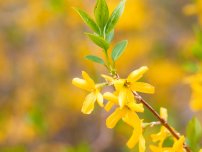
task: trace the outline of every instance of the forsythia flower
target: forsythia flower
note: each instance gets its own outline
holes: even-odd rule
[[[184,152],[185,151],[184,146],[185,145],[183,145],[185,141],[185,137],[183,136],[182,136],[177,140],[175,140],[175,142],[172,148],[172,151],[175,152]]]
[[[134,130],[131,137],[130,138],[127,143],[127,145],[129,148],[133,148],[139,140],[139,150],[140,152],[144,152],[145,148],[145,141],[142,135],[142,121],[141,121],[136,113],[125,107],[123,108],[118,108],[107,118],[106,123],[107,127],[110,128],[114,128],[118,121],[121,119],[126,123],[132,127],[133,127]]]
[[[134,130],[131,137],[130,138],[127,143],[128,148],[133,148],[139,141],[139,150],[140,152],[144,152],[145,150],[145,140],[142,134],[142,122],[136,113],[137,112],[143,112],[144,110],[143,105],[136,102],[134,95],[132,91],[136,91],[146,93],[154,93],[154,87],[149,84],[142,82],[137,82],[135,81],[139,80],[148,69],[148,68],[144,66],[136,70],[129,74],[129,76],[125,79],[114,79],[108,76],[104,75],[103,76],[106,80],[106,81],[112,83],[110,84],[114,84],[115,90],[114,94],[107,92],[103,95],[106,100],[107,98],[108,102],[105,107],[105,110],[108,111],[115,105],[117,105],[118,106],[114,112],[107,118],[106,123],[107,127],[109,128],[113,128],[120,119],[121,119],[126,123],[131,126]]]
[[[94,107],[94,104],[97,99],[98,104],[102,107],[103,107],[103,97],[101,93],[100,92],[100,86],[95,84],[95,83],[89,76],[86,72],[82,71],[82,75],[83,79],[78,78],[74,78],[72,81],[73,84],[78,87],[85,90],[90,92],[86,97],[83,104],[82,109],[81,111],[85,114],[89,114],[93,111]]]
[[[135,112],[143,112],[144,110],[143,106],[142,104],[138,104],[134,102],[129,104],[123,108],[119,108],[119,107],[107,118],[106,123],[107,127],[110,128],[114,128],[114,127],[119,120],[121,119],[126,123],[131,126],[134,130],[131,137],[130,138],[127,143],[127,145],[129,148],[133,148],[139,140],[139,150],[140,152],[144,152],[145,150],[145,141],[143,136],[142,135],[142,123],[138,116]],[[114,94],[118,94],[116,92],[113,94],[108,92],[103,95],[106,100],[107,98],[108,102],[105,107],[105,110],[108,111],[112,108],[113,105],[118,105],[118,97]]]
[[[185,140],[184,136],[181,136],[179,140],[174,139],[174,143],[172,147],[163,147],[163,144],[167,137],[171,136],[169,131],[163,126],[162,126],[159,133],[151,135],[153,143],[154,142],[158,142],[158,146],[150,145],[150,148],[152,152],[182,152],[184,151],[183,144]],[[163,119],[167,121],[167,109],[163,108],[161,108],[160,111],[160,115]]]
[[[183,144],[185,140],[184,136],[181,136],[179,140],[175,140],[175,141],[172,147],[164,147],[150,146],[151,151],[154,152],[184,152],[185,151],[183,146],[185,146]]]
[[[190,84],[192,91],[191,100],[190,104],[191,108],[195,111],[202,110],[202,101],[201,103],[202,97],[201,98],[202,90],[202,74],[200,73],[198,74],[196,74],[187,78],[185,81]]]
[[[127,105],[131,103],[133,104],[135,101],[134,95],[133,95],[132,91],[134,91],[146,93],[154,93],[154,87],[151,85],[147,83],[141,82],[137,82],[135,81],[139,80],[148,69],[146,66],[144,66],[140,68],[136,70],[135,70],[129,74],[129,75],[126,79],[122,79],[114,80],[113,83],[117,92],[118,92],[118,101],[120,108],[122,108],[126,105]]]
[[[158,146],[157,147],[155,146],[150,146],[150,148],[152,151],[156,151],[157,149],[166,150],[168,149],[166,148],[161,147],[163,146],[163,144],[164,140],[170,135],[169,131],[164,127],[162,126],[159,133],[155,134],[153,134],[151,135],[153,143],[154,142],[158,142]],[[160,115],[163,119],[167,121],[167,109],[163,108],[160,108]]]
[[[145,140],[142,134],[142,122],[136,113],[137,112],[143,112],[144,110],[143,105],[136,102],[134,95],[132,91],[136,91],[146,93],[154,93],[154,87],[149,84],[142,82],[137,82],[135,81],[139,80],[148,69],[148,68],[144,66],[129,74],[129,76],[125,79],[114,79],[108,76],[104,75],[103,76],[106,80],[106,81],[112,83],[110,84],[114,84],[115,90],[114,94],[107,92],[104,94],[104,98],[108,100],[108,102],[105,107],[105,110],[108,111],[115,105],[117,105],[118,106],[114,112],[107,118],[106,123],[107,127],[109,128],[113,128],[120,119],[121,119],[126,123],[131,126],[134,130],[131,137],[130,138],[127,143],[128,148],[133,148],[139,141],[139,150],[140,152],[144,152],[145,150]]]
[[[108,100],[108,102],[105,106],[105,110],[108,111],[115,105],[118,105],[119,107],[118,96],[117,98],[118,92],[116,92],[113,94],[109,92],[105,92],[107,93],[103,93],[105,94],[103,95],[106,100]],[[130,100],[128,100],[128,101],[125,105],[125,107],[131,110],[131,111],[138,112],[142,112],[144,111],[143,104],[141,103],[137,104],[135,100],[133,94],[129,94],[133,96],[130,96]]]

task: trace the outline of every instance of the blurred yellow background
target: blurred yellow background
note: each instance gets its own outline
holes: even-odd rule
[[[91,116],[81,115],[80,110],[85,93],[79,90],[71,84],[71,78],[80,76],[82,70],[88,71],[95,80],[101,79],[97,75],[108,72],[100,65],[94,64],[84,59],[84,56],[91,54],[97,55],[101,55],[100,50],[87,39],[83,33],[90,30],[84,24],[80,18],[71,7],[79,7],[85,10],[92,15],[95,0],[1,0],[0,3],[0,151],[5,152],[92,152],[125,152],[130,151],[125,147],[125,142],[129,135],[128,128],[121,124],[114,130],[108,130],[105,126],[105,119],[108,114],[98,109]],[[194,72],[190,62],[196,61],[191,52],[192,45],[195,41],[193,26],[197,24],[197,16],[187,16],[183,14],[183,8],[191,2],[187,0],[170,1],[154,0],[127,0],[125,11],[119,22],[115,31],[115,39],[114,43],[125,38],[129,40],[129,44],[126,51],[117,63],[118,72],[123,77],[127,76],[129,72],[143,65],[147,65],[150,69],[144,78],[151,84],[155,86],[156,90],[155,95],[144,96],[157,110],[161,106],[169,108],[170,121],[180,133],[184,133],[184,126],[195,113],[201,121],[201,112],[193,113],[189,106],[191,90],[183,81],[183,79]],[[119,0],[107,0],[111,11],[118,4]],[[146,120],[155,120],[147,110],[143,118]]]

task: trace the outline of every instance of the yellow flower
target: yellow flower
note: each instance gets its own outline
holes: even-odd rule
[[[76,86],[89,92],[90,92],[86,97],[83,104],[82,109],[81,111],[85,114],[89,114],[93,111],[94,107],[94,104],[96,100],[100,106],[103,107],[103,97],[101,93],[100,92],[100,86],[95,84],[94,82],[89,76],[86,72],[82,71],[82,75],[83,79],[77,78],[75,78],[72,80],[72,84]]]
[[[192,110],[196,111],[201,110],[202,110],[202,101],[201,103],[202,97],[201,98],[202,90],[202,75],[201,73],[197,73],[199,74],[196,74],[187,78],[185,81],[190,84],[192,91],[190,106],[191,106]]]
[[[107,118],[106,123],[107,127],[110,128],[114,128],[115,126],[121,118],[125,123],[126,123],[132,127],[133,127],[134,130],[131,137],[130,138],[127,143],[127,145],[129,148],[133,148],[137,143],[139,140],[139,148],[141,151],[142,152],[145,150],[145,141],[142,135],[142,123],[137,114],[134,112],[125,107],[123,108],[118,108]]]
[[[150,145],[150,150],[153,152],[182,152],[184,151],[183,144],[185,140],[184,136],[181,136],[179,140],[174,139],[174,143],[172,147],[163,147],[163,144],[166,139],[167,138],[172,135],[170,133],[164,126],[162,126],[159,133],[155,134],[153,134],[151,135],[153,143],[154,142],[158,142],[158,146]],[[163,108],[160,108],[160,115],[163,119],[167,121],[167,117],[168,117],[167,113],[167,109]]]
[[[154,93],[154,91],[155,91],[153,86],[147,83],[141,82],[137,82],[135,81],[139,80],[148,69],[146,66],[144,66],[140,68],[136,70],[135,70],[129,74],[129,76],[125,79],[114,79],[112,83],[114,84],[115,88],[118,93],[118,102],[120,107],[123,108],[124,106],[129,104],[132,103],[132,104],[135,103],[135,99],[133,94],[132,91],[134,91],[146,93]],[[105,75],[105,79],[112,81],[109,77],[107,79]]]
[[[129,148],[133,148],[137,143],[139,140],[139,151],[141,152],[145,151],[145,141],[143,136],[142,135],[142,123],[138,116],[135,112],[143,112],[144,110],[143,106],[142,104],[138,104],[134,102],[130,102],[123,108],[118,108],[107,118],[106,123],[107,127],[110,128],[114,128],[118,121],[121,119],[126,123],[131,126],[134,130],[131,137],[130,138],[127,143],[127,145]],[[116,92],[113,94],[109,92],[107,92],[103,95],[105,99],[109,100],[107,104],[105,106],[105,110],[108,111],[115,105],[118,105],[118,97],[115,95],[119,94]]]
[[[175,152],[184,152],[184,145],[183,145],[185,141],[185,137],[183,136],[182,136],[178,139],[180,140],[175,140],[175,142],[172,148],[172,151]]]
[[[161,127],[160,132],[156,134],[152,134],[151,137],[153,142],[158,142],[158,146],[161,147],[163,146],[163,143],[165,140],[170,134],[168,130],[164,127]]]
[[[106,92],[106,94],[105,92],[103,96],[107,101],[108,99],[108,103],[105,106],[105,110],[108,111],[115,105],[119,105],[118,100],[118,92],[114,92],[114,94],[110,93],[111,92]],[[131,110],[131,111],[138,112],[142,112],[144,111],[143,104],[141,103],[137,104],[139,103],[136,103],[135,99],[133,94],[129,94],[133,96],[128,97],[130,96],[127,97],[130,99],[127,99],[127,104],[126,102],[125,107]]]
[[[163,125],[160,130],[161,131],[155,134],[152,134],[151,137],[153,142],[158,142],[158,146],[157,147],[155,146],[150,146],[150,148],[153,152],[154,151],[158,148],[161,148],[159,149],[163,150],[162,148],[164,140],[171,134],[169,132]],[[160,115],[166,122],[167,120],[167,109],[163,108],[160,108]]]
[[[168,147],[156,146],[151,145],[150,148],[152,152],[184,152],[185,151],[184,146],[185,145],[183,145],[185,140],[184,136],[181,136],[179,140],[174,140],[174,143],[172,147]]]
[[[129,74],[129,76],[125,79],[114,79],[111,77],[105,75],[101,75],[106,79],[106,81],[111,84],[114,84],[115,90],[114,94],[107,92],[103,95],[106,100],[107,98],[108,102],[105,107],[105,110],[108,111],[115,105],[118,105],[118,108],[107,118],[106,123],[107,127],[110,128],[114,128],[118,121],[121,119],[126,123],[135,129],[134,130],[132,134],[132,135],[129,140],[128,139],[127,145],[129,148],[133,148],[139,141],[139,150],[140,152],[144,152],[146,148],[145,147],[145,140],[143,136],[142,135],[142,122],[139,118],[136,112],[143,112],[144,110],[143,105],[142,103],[138,104],[135,99],[134,95],[132,91],[136,91],[146,93],[154,93],[154,87],[149,84],[142,82],[137,82],[135,81],[139,80],[148,69],[148,68],[144,66],[136,70]]]
[[[151,151],[154,152],[173,152],[172,149],[173,148],[165,148],[151,145],[150,148]]]

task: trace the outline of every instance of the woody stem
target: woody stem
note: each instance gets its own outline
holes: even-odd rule
[[[150,106],[139,94],[133,91],[132,92],[139,102],[141,102],[146,108],[147,106],[147,109],[151,111],[155,117],[159,120],[164,127],[168,129],[171,134],[177,139],[181,138],[180,137],[179,134],[177,134],[174,130],[168,123],[165,119],[161,118],[161,116],[154,110],[156,109],[152,109],[154,108]],[[184,148],[187,152],[191,152],[190,148],[185,144],[187,143],[184,143]]]

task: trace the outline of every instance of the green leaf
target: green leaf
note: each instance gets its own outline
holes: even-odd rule
[[[112,51],[111,58],[112,56],[113,61],[116,61],[122,54],[126,47],[128,43],[128,41],[126,40],[124,40],[116,44],[113,50]]]
[[[121,1],[117,7],[115,9],[110,17],[106,26],[106,33],[109,33],[114,27],[118,21],[120,17],[123,13],[125,5],[126,0],[121,0]]]
[[[104,61],[100,58],[96,56],[90,55],[86,56],[85,58],[89,60],[97,63],[105,65],[103,64],[105,64]]]
[[[109,12],[107,4],[105,0],[97,0],[96,7],[95,5],[94,12],[95,18],[97,23],[100,28],[101,29],[103,30],[108,20],[109,16]]]
[[[189,122],[186,129],[186,133],[188,140],[188,144],[192,150],[194,152],[198,152],[198,151],[200,147],[199,148],[199,143],[202,137],[202,128],[200,123],[198,119],[196,118],[194,118],[190,121]]]
[[[79,14],[82,19],[86,24],[87,25],[95,32],[98,34],[100,33],[99,27],[98,26],[94,21],[87,13],[82,10],[78,8],[74,8],[75,11]]]
[[[114,37],[114,30],[111,31],[111,32],[106,35],[106,39],[108,43],[109,42],[110,43]]]
[[[87,36],[97,45],[102,48],[103,48],[106,52],[109,47],[109,43],[103,39],[103,38],[99,36],[94,34],[86,33]]]

